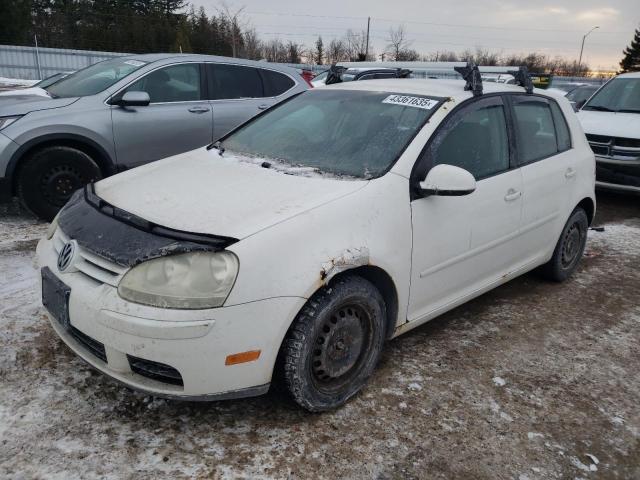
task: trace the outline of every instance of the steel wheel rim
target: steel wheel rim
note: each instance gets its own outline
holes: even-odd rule
[[[49,203],[58,206],[64,205],[75,191],[87,183],[82,175],[78,170],[71,166],[66,164],[61,164],[50,168],[41,178],[40,189],[43,196]]]
[[[561,262],[563,267],[566,268],[570,267],[577,257],[581,249],[584,234],[578,222],[574,222],[566,232],[563,241],[561,256]]]
[[[361,305],[353,303],[346,303],[335,308],[321,325],[314,341],[313,349],[310,356],[310,367],[312,380],[318,390],[329,393],[334,392],[350,382],[357,377],[366,361],[366,354],[370,349],[373,337],[373,321],[369,312]]]

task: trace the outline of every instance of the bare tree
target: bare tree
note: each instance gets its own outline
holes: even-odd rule
[[[341,39],[332,39],[327,49],[326,54],[326,59],[328,64],[332,64],[349,59],[347,46],[345,41]]]
[[[219,7],[216,8],[219,16],[228,22],[230,30],[232,50],[232,56],[235,57],[237,56],[239,44],[242,39],[242,30],[246,29],[248,22],[242,14],[245,8],[244,6],[234,10],[224,1],[222,1]]]
[[[355,33],[350,28],[346,34],[346,39],[347,55],[350,61],[364,61],[367,59],[366,44],[366,32]]]
[[[303,47],[303,45],[289,41],[286,47],[287,53],[287,57],[286,62],[296,64],[301,63],[301,59]]]
[[[262,43],[258,36],[257,32],[253,28],[246,31],[243,36],[244,38],[244,43],[242,53],[242,57],[255,60],[260,60],[262,57]]]
[[[391,28],[388,35],[387,40],[388,41],[386,53],[390,56],[392,60],[396,61],[402,56],[401,53],[408,50],[411,44],[411,42],[407,40],[405,26],[401,25],[396,29]]]

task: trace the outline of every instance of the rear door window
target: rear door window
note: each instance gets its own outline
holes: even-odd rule
[[[146,75],[128,87],[124,92],[135,91],[143,91],[148,93],[152,103],[161,103],[194,101],[201,100],[200,65],[195,63],[174,65],[158,69]]]
[[[290,77],[284,74],[270,70],[260,69],[260,74],[262,78],[264,87],[264,97],[273,97],[281,95],[293,87],[295,83]]]
[[[253,67],[225,64],[219,64],[209,63],[207,72],[209,89],[209,96],[211,100],[252,98],[258,98],[264,96],[262,79],[257,69]]]
[[[519,96],[514,98],[513,106],[515,127],[519,158],[521,164],[527,164],[553,155],[558,153],[558,144],[552,112],[548,100],[539,97]]]
[[[570,132],[565,118],[560,108],[553,100],[550,104],[555,125],[558,144],[558,151],[561,152],[565,151],[571,148],[571,141]]]

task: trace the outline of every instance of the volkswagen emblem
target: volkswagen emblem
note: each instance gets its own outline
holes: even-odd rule
[[[77,249],[77,243],[74,239],[65,244],[59,253],[57,261],[57,266],[60,272],[63,272],[69,269],[73,264],[75,259]]]

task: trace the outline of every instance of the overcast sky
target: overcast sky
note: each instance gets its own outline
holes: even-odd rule
[[[385,49],[389,29],[403,23],[412,42],[411,47],[422,53],[427,53],[446,50],[459,52],[468,48],[482,47],[500,53],[527,53],[533,51],[577,60],[583,35],[594,26],[600,26],[586,40],[583,60],[593,68],[616,70],[624,48],[629,44],[640,21],[640,0],[560,0],[547,2],[541,0],[335,0],[230,0],[226,3],[234,10],[244,6],[245,17],[265,39],[277,37],[284,41],[291,40],[310,46],[320,34],[327,44],[331,38],[341,37],[347,29],[361,30],[366,28],[366,17],[371,16],[371,44],[378,55]],[[211,15],[220,4],[218,0],[192,0],[197,7],[202,5]]]

